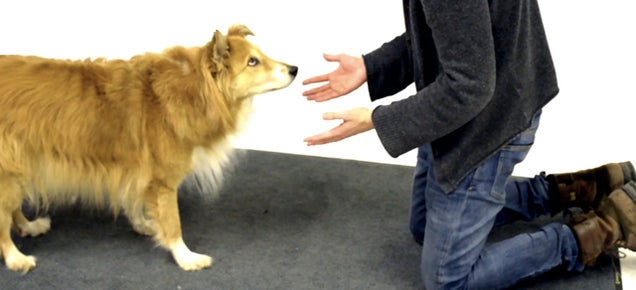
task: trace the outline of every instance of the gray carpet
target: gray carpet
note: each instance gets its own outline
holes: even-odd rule
[[[422,289],[419,273],[419,247],[412,239],[407,228],[412,167],[246,150],[242,152],[226,180],[219,199],[214,201],[184,189],[179,195],[184,239],[192,250],[212,255],[215,260],[212,268],[196,272],[181,271],[166,251],[155,247],[151,239],[134,234],[124,217],[115,221],[108,213],[100,213],[74,208],[58,209],[52,212],[52,231],[45,236],[34,238],[13,238],[24,253],[38,256],[38,266],[26,276],[0,268],[0,289]],[[606,254],[594,267],[579,275],[566,275],[556,272],[524,283],[514,289],[620,289],[615,283],[615,259]],[[530,230],[538,226],[532,222],[500,228],[492,236],[493,240],[504,238],[521,230]]]

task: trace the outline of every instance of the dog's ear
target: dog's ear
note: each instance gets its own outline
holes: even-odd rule
[[[217,30],[214,34],[212,40],[208,43],[207,48],[207,52],[210,59],[210,63],[211,65],[210,69],[213,74],[222,70],[226,67],[229,56],[229,47],[227,39],[221,32]]]
[[[235,24],[231,26],[228,31],[228,36],[238,36],[245,37],[249,35],[254,35],[252,31],[250,29],[243,25],[239,24]]]

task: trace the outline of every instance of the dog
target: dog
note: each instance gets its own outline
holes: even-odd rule
[[[158,244],[169,251],[178,265],[185,270],[198,270],[212,266],[211,256],[192,252],[183,241],[177,201],[178,187],[186,177],[199,173],[198,177],[215,186],[214,173],[221,173],[231,151],[231,138],[237,134],[252,110],[252,100],[255,95],[284,88],[291,84],[298,71],[297,67],[270,58],[246,38],[253,33],[245,26],[237,24],[230,26],[225,35],[217,30],[206,45],[198,47],[175,46],[160,53],[143,53],[126,60],[91,59],[81,60],[62,60],[32,56],[0,55],[0,250],[8,269],[25,273],[36,267],[36,259],[19,251],[11,239],[11,228],[20,236],[38,236],[50,230],[50,218],[42,213],[30,221],[22,212],[23,203],[34,205],[43,213],[53,205],[81,203],[85,205],[110,208],[115,215],[124,214],[136,232],[154,237]]]

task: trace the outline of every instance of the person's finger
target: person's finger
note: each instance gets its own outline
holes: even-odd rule
[[[329,100],[336,97],[340,96],[340,94],[332,89],[329,85],[323,89],[325,90],[320,90],[316,89],[316,91],[303,93],[303,95],[307,100],[312,101],[321,102]]]
[[[331,89],[330,89],[319,93],[311,97],[312,98],[308,97],[308,100],[310,100],[318,102],[323,102],[339,96],[339,94]]]
[[[343,138],[336,136],[331,130],[326,132],[306,138],[305,139],[305,143],[309,146],[318,145],[322,145],[338,141]]]
[[[318,145],[327,144],[326,140],[330,138],[331,136],[330,130],[322,133],[305,138],[304,141],[308,146]]]
[[[344,122],[328,131],[309,137],[304,139],[308,146],[317,145],[321,145],[325,144],[339,141],[347,137],[346,128]]]
[[[312,77],[307,79],[302,82],[303,85],[306,85],[314,83],[328,81],[329,75],[330,74],[322,74],[324,75],[320,75]]]
[[[330,85],[329,84],[325,84],[325,85],[320,86],[303,92],[302,94],[303,96],[307,96],[316,95],[320,93],[330,89]]]

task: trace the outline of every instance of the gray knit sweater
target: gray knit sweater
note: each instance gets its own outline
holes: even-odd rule
[[[417,1],[403,0],[406,32],[372,52],[363,56],[367,71],[368,88],[372,100],[396,94],[415,81],[417,93],[409,97],[386,106],[378,106],[373,113],[373,122],[382,144],[390,155],[395,157],[420,146],[430,143],[433,149],[435,177],[446,192],[453,190],[463,177],[530,125],[531,118],[558,93],[557,79],[536,0],[421,0]]]

